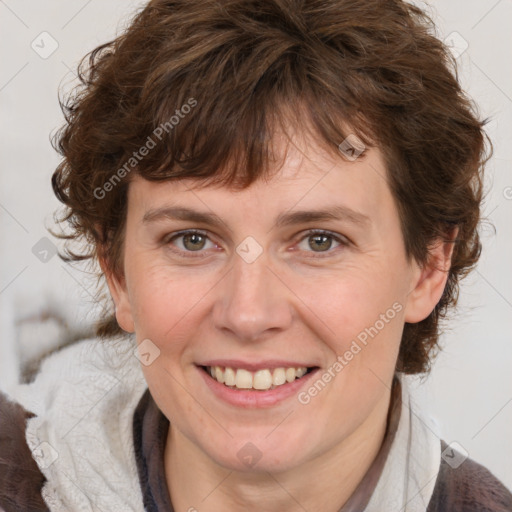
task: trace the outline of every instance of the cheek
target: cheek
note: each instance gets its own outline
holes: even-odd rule
[[[163,355],[179,352],[187,343],[187,338],[198,322],[197,318],[199,314],[204,314],[205,299],[209,291],[219,279],[211,274],[197,272],[193,273],[170,269],[168,265],[159,264],[146,267],[134,273],[135,278],[132,280],[131,301],[135,323],[135,328],[138,341],[148,338],[159,347]]]
[[[162,333],[160,332],[177,312],[183,302],[176,300],[177,295],[173,281],[167,277],[161,269],[154,268],[136,272],[135,277],[132,281],[131,297],[131,301],[137,334],[141,336],[152,338],[157,343],[160,338]]]
[[[370,264],[345,272],[326,274],[314,280],[314,284],[307,279],[302,280],[302,284],[294,289],[307,307],[302,311],[309,310],[308,316],[318,335],[329,349],[332,363],[341,355],[344,378],[335,380],[340,385],[347,386],[349,381],[358,381],[361,385],[365,379],[375,380],[372,372],[386,379],[394,370],[403,328],[403,288],[398,277],[393,273],[386,271],[376,264]],[[333,369],[336,374],[341,372]]]
[[[294,289],[301,300],[314,314],[317,318],[316,324],[324,323],[325,330],[338,339],[355,336],[361,331],[377,322],[381,314],[385,314],[392,306],[396,302],[401,300],[401,291],[392,280],[383,278],[385,273],[366,268],[361,268],[356,271],[326,274],[319,276],[312,282],[304,278]],[[392,310],[391,316],[396,316]]]

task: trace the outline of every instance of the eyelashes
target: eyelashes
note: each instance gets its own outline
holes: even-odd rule
[[[209,253],[204,248],[208,240],[214,247],[218,248],[218,245],[211,240],[207,232],[195,229],[181,231],[164,237],[162,243],[168,247],[172,252],[186,258],[208,257]],[[303,253],[311,253],[305,257],[320,258],[333,255],[350,245],[350,241],[342,235],[336,234],[325,230],[313,229],[301,234],[297,239],[295,243],[301,243],[310,239],[315,239],[324,245],[326,241],[333,241],[339,245],[333,249],[331,243],[327,243],[327,250],[323,251],[316,251],[312,249],[310,244],[307,245],[309,249],[299,249]],[[197,241],[197,239],[206,241],[203,245],[199,244],[199,250],[187,250],[185,243]],[[178,248],[172,243],[181,238],[181,244],[183,248]]]
[[[188,230],[184,231],[181,231],[165,239],[164,242],[166,245],[170,246],[172,242],[180,238],[196,236],[196,237],[200,237],[211,241],[208,236],[206,232],[201,231],[197,230]],[[174,252],[185,253],[192,253],[190,256],[196,257],[199,255],[193,254],[196,252],[205,252],[203,251],[188,251],[185,249],[177,249],[174,248],[170,249]],[[204,253],[199,256],[203,257],[204,257]]]
[[[315,238],[313,237],[333,240],[339,244],[338,249],[339,247],[343,248],[349,245],[348,241],[344,236],[334,234],[328,231],[315,229],[317,230],[310,230],[304,234],[303,234],[299,241],[301,242],[305,240]],[[338,251],[331,250],[331,245],[330,243],[327,251],[305,251],[316,255],[319,254],[324,254],[329,255]],[[315,257],[324,257],[322,256],[312,256]]]

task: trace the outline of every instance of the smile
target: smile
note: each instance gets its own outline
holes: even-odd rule
[[[213,379],[231,389],[258,390],[262,391],[271,390],[301,378],[314,368],[304,367],[281,367],[270,369],[262,369],[254,371],[250,371],[242,368],[236,368],[216,366],[203,366],[203,368]]]

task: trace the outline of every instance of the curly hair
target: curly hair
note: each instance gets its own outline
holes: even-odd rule
[[[478,231],[483,190],[483,170],[493,148],[483,128],[487,121],[479,119],[476,107],[459,85],[456,61],[445,44],[436,36],[432,17],[417,7],[398,0],[154,0],[134,15],[128,27],[118,37],[87,54],[78,65],[79,83],[61,104],[66,122],[53,139],[54,148],[64,157],[52,176],[53,191],[66,208],[57,220],[71,230],[54,235],[67,240],[62,260],[104,262],[103,270],[123,277],[122,260],[128,186],[134,173],[151,181],[193,178],[205,183],[243,189],[272,169],[272,126],[292,114],[294,127],[311,126],[315,136],[342,158],[337,146],[352,132],[368,147],[379,147],[384,157],[389,187],[397,204],[407,257],[423,265],[428,261],[430,246],[439,238],[454,243],[452,262],[443,296],[427,319],[414,324],[405,323],[396,370],[411,374],[428,371],[439,345],[440,322],[457,302],[460,281],[477,263],[481,249]],[[103,293],[108,308],[96,327],[97,336],[105,338],[123,333],[116,320],[110,295]],[[99,297],[105,290],[102,270],[96,266]],[[455,241],[446,236],[455,227],[459,229]],[[80,241],[79,250],[71,249],[68,243]]]

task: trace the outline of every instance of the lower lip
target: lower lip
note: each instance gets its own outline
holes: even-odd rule
[[[316,368],[302,377],[291,382],[279,386],[274,389],[264,391],[254,390],[241,390],[228,387],[214,379],[201,367],[197,366],[197,368],[209,389],[219,398],[232,405],[245,408],[260,408],[271,407],[286,399],[299,393],[300,389],[306,385],[309,381],[317,372],[320,368]]]

